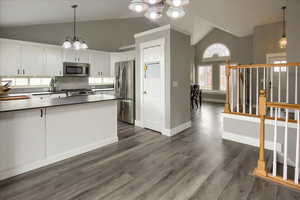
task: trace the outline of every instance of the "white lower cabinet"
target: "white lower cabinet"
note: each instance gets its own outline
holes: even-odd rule
[[[100,102],[52,107],[41,109],[26,110],[0,113],[0,156],[1,160],[0,165],[0,180],[26,172],[65,159],[87,152],[118,141],[117,132],[117,101],[104,101]]]
[[[0,172],[7,172],[1,175],[4,176],[9,176],[14,174],[18,166],[27,166],[38,161],[45,159],[45,141],[46,137],[45,130],[45,118],[43,114],[40,109],[31,110],[14,112],[0,113],[0,153],[1,160],[0,165]]]

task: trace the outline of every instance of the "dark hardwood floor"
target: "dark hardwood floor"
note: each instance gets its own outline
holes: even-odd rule
[[[119,123],[119,136],[122,140],[118,143],[54,164],[50,166],[0,182],[0,200],[7,200],[85,200],[176,200],[183,200],[187,199],[194,200],[213,200],[217,199],[238,200],[244,199],[253,200],[287,200],[300,199],[300,193],[296,191],[253,177],[251,173],[257,162],[257,148],[228,141],[221,140],[222,131],[220,114],[224,106],[217,104],[204,104],[200,111],[192,113],[192,128],[172,138],[162,136],[152,131],[134,127],[123,123]]]

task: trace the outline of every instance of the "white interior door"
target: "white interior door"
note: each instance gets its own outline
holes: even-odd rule
[[[144,127],[160,132],[162,132],[163,126],[163,115],[164,111],[163,110],[162,85],[164,79],[162,71],[163,71],[162,67],[163,61],[163,45],[149,47],[143,49],[143,63],[144,67],[143,72],[143,123]]]

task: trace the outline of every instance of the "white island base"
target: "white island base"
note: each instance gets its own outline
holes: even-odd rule
[[[0,113],[0,180],[5,179],[35,169],[90,151],[98,148],[118,141],[117,132],[117,102],[116,100],[98,102],[45,108]]]

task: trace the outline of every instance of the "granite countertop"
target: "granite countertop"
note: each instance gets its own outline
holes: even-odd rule
[[[77,96],[72,97],[56,98],[47,98],[43,99],[35,98],[24,100],[6,101],[0,102],[0,113],[3,112],[7,112],[25,110],[43,108],[61,106],[79,104],[98,102],[105,101],[117,100],[118,99],[116,96],[103,94],[102,94],[97,95]]]

